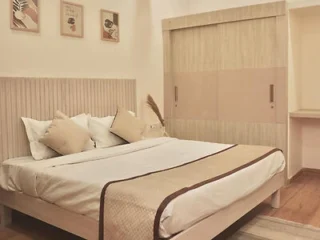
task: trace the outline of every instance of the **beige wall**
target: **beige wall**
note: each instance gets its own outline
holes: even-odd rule
[[[308,120],[301,120],[302,130],[302,167],[307,168],[320,169],[320,151],[319,147],[320,131],[320,120],[318,119],[310,119]]]
[[[13,31],[9,28],[9,1],[2,1],[0,28],[1,35],[0,56],[0,75],[13,76],[34,76],[57,77],[98,77],[121,78],[133,78],[135,73],[133,49],[134,49],[134,25],[135,12],[131,9],[135,9],[135,5],[134,1],[126,1],[126,5],[120,4],[116,1],[104,0],[93,0],[95,1],[81,0],[73,1],[84,5],[85,23],[84,28],[85,34],[84,39],[71,38],[60,36],[60,0],[41,0],[41,33],[37,34]],[[120,12],[121,36],[121,42],[118,44],[100,41],[99,10],[104,8]]]
[[[140,96],[139,104],[142,111],[142,113],[146,120],[152,122],[157,121],[155,117],[146,113],[146,108],[141,108],[147,94],[150,94],[154,97],[162,112],[163,108],[163,44],[162,35],[162,26],[161,19],[184,15],[188,12],[188,7],[187,0],[136,0],[137,3],[136,8],[136,42],[135,47],[136,71],[136,75],[138,82],[138,96]]]

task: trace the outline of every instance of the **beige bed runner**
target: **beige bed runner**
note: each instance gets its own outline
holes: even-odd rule
[[[101,194],[100,213],[99,239],[112,240],[132,240],[136,239],[143,240],[159,240],[159,228],[161,215],[168,204],[173,200],[189,191],[215,181],[249,166],[280,150],[272,147],[239,145],[235,145],[230,148],[174,168],[154,172],[128,179],[107,183],[103,189]]]

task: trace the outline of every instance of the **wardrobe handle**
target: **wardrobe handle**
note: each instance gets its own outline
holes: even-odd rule
[[[275,85],[271,84],[269,90],[269,95],[270,103],[274,103],[274,86]]]
[[[178,88],[176,85],[174,89],[174,94],[175,102],[178,102]]]

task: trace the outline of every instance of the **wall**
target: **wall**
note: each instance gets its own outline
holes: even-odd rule
[[[320,31],[318,25],[320,19],[319,15],[320,11],[320,6],[294,10],[293,11],[297,16],[298,21],[294,24],[299,27],[298,34],[292,42],[297,42],[296,47],[297,54],[292,58],[296,61],[298,60],[299,64],[295,64],[296,79],[299,79],[295,83],[299,94],[297,94],[298,106],[299,109],[313,109],[320,110],[319,84],[320,72],[318,64],[319,60],[320,50],[319,44],[320,38]],[[320,169],[320,160],[319,162],[320,154],[319,148],[320,128],[320,119],[304,119],[299,121],[301,130],[302,155],[301,157],[302,167]],[[295,141],[292,138],[291,141]]]
[[[156,122],[156,116],[147,113],[148,108],[143,108],[145,97],[148,93],[152,95],[162,111],[163,109],[163,44],[162,33],[162,24],[161,20],[163,19],[187,14],[188,10],[187,0],[140,0],[136,0],[136,35],[135,53],[136,61],[136,75],[139,85],[138,92],[138,96],[140,96],[140,107],[142,111],[142,114],[147,121],[152,122]]]
[[[117,1],[105,0],[97,0],[93,1],[81,0],[73,1],[84,5],[85,24],[84,27],[85,34],[84,39],[80,39],[60,36],[60,0],[49,1],[41,0],[41,13],[40,17],[41,23],[41,33],[38,34],[14,31],[9,28],[9,1],[2,1],[0,28],[1,33],[0,58],[0,75],[7,76],[34,76],[57,77],[99,77],[122,78],[130,78],[134,77],[135,73],[133,49],[134,49],[134,30],[134,11],[135,5],[134,1],[127,1],[126,5],[118,4]],[[109,9],[120,12],[121,38],[121,42],[118,44],[106,42],[100,40],[99,12],[101,8]]]
[[[320,151],[319,147],[320,131],[320,119],[304,119],[306,120],[301,120],[302,132],[302,167],[307,168],[320,169]]]
[[[301,62],[300,67],[301,71],[300,76],[300,83],[301,98],[300,107],[303,109],[320,109],[320,96],[319,92],[320,84],[320,71],[319,64],[320,48],[319,44],[320,40],[320,30],[319,26],[320,18],[319,14],[320,12],[320,7],[312,9],[316,12],[309,11],[307,16],[301,19],[302,23],[301,30],[301,47],[300,51],[301,55]]]

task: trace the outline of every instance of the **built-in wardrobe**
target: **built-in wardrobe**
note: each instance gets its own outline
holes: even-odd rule
[[[165,102],[164,111],[166,127],[170,135],[178,138],[227,143],[267,145],[279,147],[287,153],[288,99],[287,95],[288,25],[285,2],[274,2],[270,3],[198,14],[163,20],[164,60],[164,96]]]

